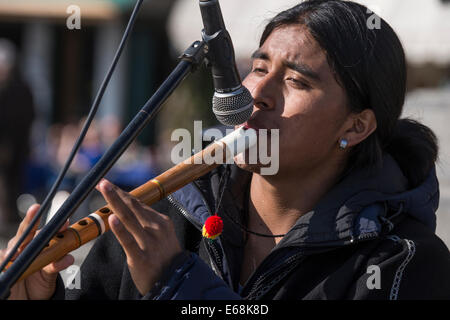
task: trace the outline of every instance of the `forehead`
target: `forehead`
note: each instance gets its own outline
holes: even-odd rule
[[[330,71],[328,65],[325,52],[311,35],[306,27],[301,25],[289,25],[287,26],[279,27],[272,31],[259,50],[267,54],[270,60],[281,59],[287,61],[307,63],[310,67],[314,68],[317,72],[323,72]]]

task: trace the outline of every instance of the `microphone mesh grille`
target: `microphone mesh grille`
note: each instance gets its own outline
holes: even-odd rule
[[[248,120],[252,113],[253,109],[253,99],[250,93],[247,88],[242,87],[232,92],[225,94],[215,92],[212,100],[213,107],[213,111],[218,121],[225,125],[232,126],[241,124]]]

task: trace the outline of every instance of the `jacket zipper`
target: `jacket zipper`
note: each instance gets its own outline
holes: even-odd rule
[[[202,231],[202,226],[199,222],[192,218],[192,217],[186,209],[171,195],[170,195],[166,197],[169,202],[170,203],[190,222],[199,230]]]
[[[172,206],[178,211],[189,221],[202,233],[202,226],[199,222],[192,218],[192,217],[182,204],[180,204],[172,195],[168,195],[167,199]],[[211,259],[211,263],[215,265],[214,266],[216,270],[216,274],[220,275],[222,279],[224,278],[223,271],[223,265],[222,260],[217,250],[214,243],[208,243],[207,248],[210,255],[214,257],[214,259]],[[211,212],[209,206],[207,211]]]

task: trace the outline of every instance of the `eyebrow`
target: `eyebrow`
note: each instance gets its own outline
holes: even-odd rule
[[[308,66],[307,65],[291,61],[284,61],[283,63],[286,67],[295,71],[311,79],[316,81],[320,81],[320,77],[318,73],[314,71]],[[258,48],[251,56],[252,59],[258,59],[270,61],[269,55],[263,51],[259,50]]]

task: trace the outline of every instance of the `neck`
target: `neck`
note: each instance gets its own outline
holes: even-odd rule
[[[278,176],[265,176],[253,173],[250,189],[249,218],[249,225],[250,229],[264,233],[279,234],[286,234],[299,218],[306,213],[312,210],[319,201],[336,182],[339,172],[332,174],[326,170],[322,170],[318,173],[310,174]],[[276,243],[282,239],[276,238]]]

